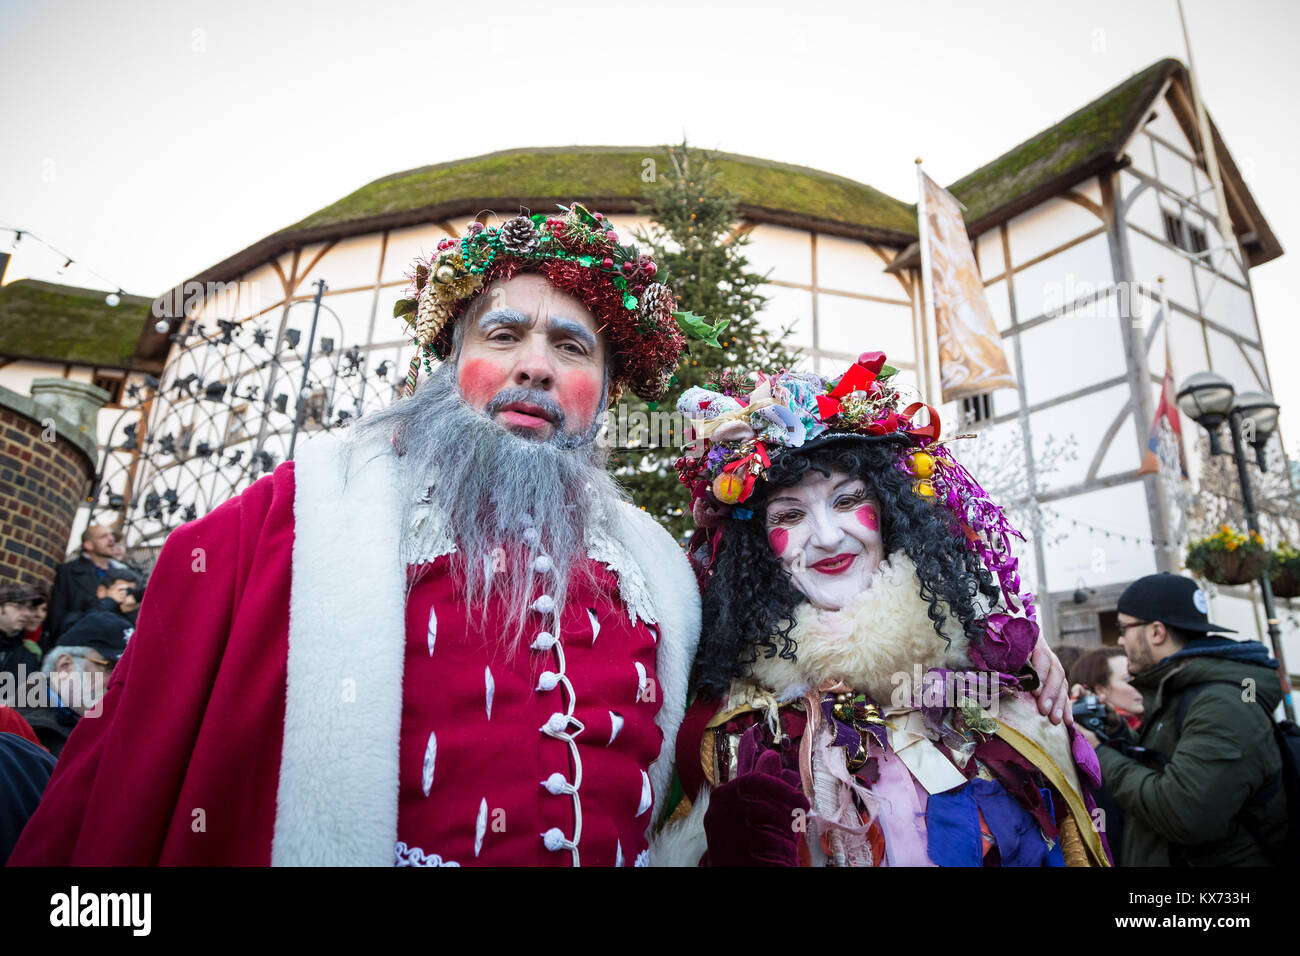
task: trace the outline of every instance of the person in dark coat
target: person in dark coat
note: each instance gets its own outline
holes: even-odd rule
[[[9,672],[20,683],[25,679],[25,675],[39,669],[42,657],[40,647],[28,639],[26,635],[35,617],[34,608],[44,598],[39,590],[31,586],[12,582],[0,583],[0,673]]]
[[[84,610],[69,612],[64,618],[58,643],[67,643],[61,638],[93,614],[123,616],[133,625],[143,591],[134,572],[124,566],[113,566],[105,573],[97,586],[95,601]],[[119,622],[101,620],[100,627],[111,626]]]
[[[5,863],[28,820],[35,811],[55,766],[55,758],[35,744],[14,733],[0,733],[0,866]]]
[[[1124,732],[1118,747],[1098,746],[1103,780],[1125,815],[1125,833],[1121,866],[1268,866],[1287,833],[1287,807],[1281,778],[1282,758],[1272,731],[1272,713],[1283,696],[1277,663],[1261,643],[1213,636],[1213,632],[1234,632],[1208,621],[1206,595],[1192,579],[1166,573],[1144,577],[1130,585],[1118,601],[1120,640],[1128,657],[1132,683],[1143,696],[1143,723],[1140,733]],[[1098,738],[1081,730],[1095,747]]]
[[[56,643],[67,623],[66,618],[71,612],[85,612],[97,601],[97,588],[111,568],[115,536],[110,528],[99,525],[89,525],[82,535],[82,555],[58,567],[51,597],[49,617],[46,626],[43,646],[47,649]]]

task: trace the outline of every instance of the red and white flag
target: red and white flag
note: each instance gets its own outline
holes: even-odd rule
[[[1175,397],[1176,393],[1169,344],[1166,336],[1166,365],[1160,399],[1156,409],[1149,433],[1148,448],[1138,471],[1139,475],[1159,472],[1162,462],[1171,470],[1176,459],[1182,478],[1188,478],[1188,473],[1179,412]]]

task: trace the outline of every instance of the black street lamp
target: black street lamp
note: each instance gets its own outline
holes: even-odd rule
[[[1211,371],[1194,373],[1185,381],[1177,396],[1179,408],[1208,432],[1212,455],[1231,454],[1236,464],[1249,530],[1261,535],[1244,446],[1247,442],[1255,448],[1257,468],[1266,472],[1265,444],[1276,428],[1279,407],[1268,393],[1257,391],[1236,394],[1233,385],[1223,376]],[[1284,693],[1283,706],[1288,720],[1295,721],[1288,675],[1268,568],[1266,564],[1259,581],[1264,602],[1268,629],[1274,656],[1279,662]],[[1219,430],[1226,419],[1233,442],[1231,452],[1225,452],[1220,445]]]

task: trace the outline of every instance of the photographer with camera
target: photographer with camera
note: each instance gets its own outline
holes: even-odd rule
[[[1125,734],[1124,727],[1139,731],[1143,706],[1141,694],[1130,682],[1127,658],[1123,648],[1118,646],[1106,646],[1092,649],[1079,656],[1068,669],[1073,714],[1076,726],[1081,730],[1087,730],[1103,742],[1118,742]],[[1124,834],[1124,813],[1103,781],[1102,786],[1092,792],[1098,808],[1103,812],[1104,830],[1109,847],[1117,865],[1122,858]]]
[[[1274,734],[1271,714],[1282,698],[1276,663],[1261,643],[1213,636],[1213,632],[1236,633],[1208,621],[1206,595],[1192,579],[1166,573],[1143,577],[1129,586],[1118,600],[1119,641],[1126,654],[1133,687],[1142,693],[1144,718],[1140,734],[1109,715],[1101,702],[1076,704],[1076,727],[1098,751],[1103,781],[1124,816],[1125,834],[1120,861],[1123,866],[1249,866],[1277,864],[1287,833],[1287,803],[1282,754]]]
[[[58,643],[67,644],[63,637],[93,620],[100,631],[116,629],[120,633],[123,620],[127,627],[133,628],[144,590],[135,573],[124,566],[119,568],[110,568],[97,586],[95,602],[83,612],[71,612],[65,617],[64,624]]]
[[[1080,656],[1068,669],[1072,700],[1080,701],[1092,695],[1108,714],[1123,721],[1134,731],[1140,730],[1144,705],[1141,694],[1131,683],[1126,653],[1121,646],[1103,646],[1088,651]]]

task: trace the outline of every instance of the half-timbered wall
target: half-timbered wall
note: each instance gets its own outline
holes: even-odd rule
[[[1176,382],[1207,368],[1227,377],[1239,392],[1272,389],[1247,268],[1235,239],[1219,233],[1216,196],[1208,175],[1195,158],[1196,152],[1166,99],[1161,99],[1125,149],[1133,162],[1114,176],[1130,279],[1147,290],[1155,290],[1157,277],[1163,276],[1169,315],[1163,317],[1153,292],[1148,307],[1149,321],[1139,327],[1151,408],[1158,400],[1167,334]],[[1236,629],[1242,637],[1269,640],[1257,586],[1246,587],[1218,589],[1211,599],[1210,619]],[[1300,652],[1300,635],[1285,613],[1287,602],[1279,601],[1288,661],[1294,662]],[[1190,451],[1200,429],[1185,418],[1192,483],[1199,481],[1199,459]],[[1270,439],[1269,459],[1277,468],[1285,467],[1279,436]],[[1156,490],[1163,497],[1166,489],[1157,481]],[[1170,237],[1171,218],[1178,223]],[[1161,502],[1167,510],[1177,505]]]
[[[1170,243],[1163,214],[1175,215],[1189,238],[1195,229],[1210,251],[1221,245],[1209,181],[1163,98],[1127,147],[1128,167],[1083,182],[976,237],[974,247],[990,304],[1018,385],[991,394],[991,418],[971,425],[954,403],[943,407],[944,434],[974,433],[953,446],[957,455],[986,469],[975,476],[994,488],[1018,471],[1035,490],[1041,524],[1018,549],[1023,581],[1038,593],[1045,630],[1058,641],[1085,643],[1115,640],[1098,629],[1111,623],[1115,598],[1129,581],[1160,569],[1179,570],[1182,552],[1168,545],[1171,505],[1158,478],[1138,475],[1163,371],[1166,321],[1177,382],[1203,367],[1222,371],[1242,390],[1270,387],[1249,281],[1237,248],[1201,256]],[[881,349],[902,372],[900,381],[919,396],[926,355],[918,272],[886,273],[897,249],[766,223],[746,223],[747,256],[756,272],[768,274],[762,318],[771,328],[788,328],[808,367],[826,375],[841,371],[864,349]],[[201,322],[232,315],[283,340],[286,330],[297,328],[305,345],[315,281],[323,277],[329,286],[318,334],[364,351],[367,382],[365,408],[385,404],[399,388],[411,353],[401,326],[390,314],[414,258],[431,253],[441,237],[460,233],[464,222],[430,224],[304,247],[245,274],[238,299],[204,303]],[[286,454],[298,374],[290,358],[274,391],[288,394],[289,414],[251,412],[245,427],[250,448],[259,437],[278,462]],[[1245,589],[1223,589],[1213,600],[1212,617],[1252,637],[1263,635],[1263,621]],[[209,508],[241,487],[234,481],[203,493]],[[627,239],[647,221],[627,215],[616,220]],[[1163,276],[1170,316],[1161,315],[1156,279]],[[1189,451],[1196,427],[1187,421]],[[182,376],[191,370],[177,366],[168,375]]]

